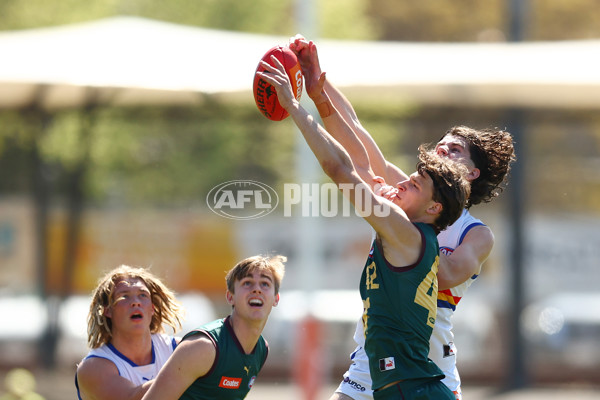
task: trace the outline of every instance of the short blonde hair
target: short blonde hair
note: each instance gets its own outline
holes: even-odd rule
[[[147,269],[122,265],[109,272],[101,279],[93,292],[88,317],[88,346],[93,349],[110,342],[112,335],[112,320],[106,316],[105,309],[113,304],[114,289],[117,283],[127,278],[140,279],[146,286],[150,292],[154,311],[150,327],[151,333],[164,333],[164,325],[170,326],[175,333],[181,329],[181,322],[183,318],[183,309],[181,305],[176,299],[175,294]]]
[[[257,255],[252,257],[247,258],[239,262],[227,273],[226,278],[227,288],[229,292],[234,293],[234,288],[235,282],[242,279],[257,269],[260,271],[264,270],[269,272],[273,275],[274,281],[275,294],[279,294],[279,288],[285,272],[285,268],[284,264],[288,259],[284,256],[280,255],[270,256]]]

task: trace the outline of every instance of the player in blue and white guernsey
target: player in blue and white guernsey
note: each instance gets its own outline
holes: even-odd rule
[[[479,275],[481,270],[481,263],[467,280],[450,288],[439,290],[437,303],[438,307],[436,321],[430,341],[429,357],[441,368],[445,375],[443,381],[454,393],[457,399],[462,399],[460,377],[456,366],[457,356],[451,319],[460,301],[471,285]],[[453,224],[438,235],[442,257],[452,255],[455,250],[459,248],[466,236],[470,233],[472,238],[480,234],[487,236],[491,231],[478,219],[472,216],[468,210],[464,210],[460,218]],[[485,240],[490,245],[480,248],[485,255],[489,254],[493,240],[493,235],[491,240]],[[467,245],[460,249],[465,250]]]
[[[496,129],[479,130],[463,126],[459,126],[449,129],[435,147],[437,153],[462,163],[469,169],[468,178],[471,182],[471,194],[465,210],[457,222],[438,235],[441,254],[439,271],[438,314],[431,339],[429,356],[443,371],[445,375],[443,382],[455,393],[456,399],[461,399],[460,379],[456,366],[456,349],[454,345],[451,318],[461,298],[479,274],[483,263],[489,255],[495,240],[490,229],[470,214],[468,210],[472,205],[488,202],[499,195],[510,169],[510,165],[515,159],[511,133]],[[322,101],[319,86],[323,87],[335,109],[352,129],[354,135],[359,138],[367,150],[372,168],[388,182],[399,180],[407,175],[397,167],[388,162],[368,132],[361,124],[352,106],[345,96],[326,79],[320,68],[316,45],[298,35],[290,40],[290,48],[298,55],[309,96],[317,104]],[[361,322],[359,320],[354,338],[358,346],[351,355],[352,363],[331,400],[350,399],[360,400],[373,398]],[[340,129],[336,121],[325,117],[324,123],[329,132],[342,144],[348,141],[343,136],[349,131]],[[361,154],[353,153],[351,147],[346,147],[353,160]]]
[[[148,389],[161,368],[172,354],[177,343],[177,338],[164,334],[164,326],[170,326],[175,333],[180,329],[183,311],[173,292],[146,269],[126,266],[120,266],[106,274],[100,281],[93,293],[88,318],[88,344],[91,350],[78,366],[75,381],[79,400],[139,400]]]
[[[231,314],[226,318],[217,320],[202,326],[186,334],[169,360],[163,368],[143,400],[239,400],[244,399],[252,387],[267,358],[268,352],[268,344],[261,334],[273,307],[278,304],[280,283],[283,278],[286,258],[280,255],[271,257],[259,256],[250,257],[239,262],[227,273],[226,280],[227,284],[226,297],[232,308]]]

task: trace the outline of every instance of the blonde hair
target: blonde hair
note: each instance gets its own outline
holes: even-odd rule
[[[106,308],[112,306],[114,300],[113,295],[116,284],[125,278],[140,279],[150,291],[154,312],[150,327],[151,334],[164,332],[163,324],[171,327],[175,333],[181,329],[181,322],[183,318],[183,309],[180,303],[175,299],[175,294],[156,277],[146,269],[121,265],[106,274],[99,282],[93,293],[88,316],[88,346],[93,349],[108,343],[112,337],[112,320],[105,315]]]
[[[259,255],[247,258],[239,262],[227,273],[226,277],[227,289],[232,293],[234,293],[234,286],[235,282],[242,279],[257,269],[260,271],[264,270],[269,272],[273,275],[275,294],[279,294],[279,288],[285,272],[285,268],[284,264],[288,259],[283,255],[267,256]]]

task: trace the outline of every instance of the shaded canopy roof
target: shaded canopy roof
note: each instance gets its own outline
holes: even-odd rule
[[[205,29],[132,17],[115,17],[92,22],[57,27],[0,33],[0,53],[3,57],[0,72],[0,108],[25,107],[34,103],[45,108],[75,107],[90,101],[119,105],[140,104],[201,104],[203,95],[243,95],[250,101],[253,75],[261,56],[274,45],[287,43],[288,37],[262,35]],[[317,41],[321,63],[329,78],[349,96],[358,95],[366,99],[392,96],[414,103],[539,107],[599,107],[600,100],[600,40],[523,43],[427,43],[343,41],[322,39]]]

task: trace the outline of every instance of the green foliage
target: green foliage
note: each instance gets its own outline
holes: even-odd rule
[[[576,39],[588,39],[600,37],[600,12],[598,12],[600,5],[600,1],[596,0],[530,0],[530,25],[528,29],[528,37],[532,40],[553,40]]]
[[[293,19],[292,0],[256,0],[250,1],[228,0],[173,0],[168,2],[160,1],[136,1],[137,6],[130,6],[125,14],[138,16],[194,26],[200,26],[208,28],[259,33],[264,33],[276,35],[289,35],[293,26]]]
[[[84,133],[81,128],[81,117],[79,111],[69,111],[56,114],[50,127],[40,139],[40,148],[44,159],[48,162],[62,164],[66,170],[74,170],[84,157],[85,147],[83,135]]]
[[[44,132],[44,128],[51,120],[51,116],[28,110],[21,111],[0,111],[0,192],[21,193],[28,191],[32,187],[33,164],[39,150],[38,144]],[[50,175],[52,171],[48,169],[43,173]]]
[[[97,0],[93,1],[71,0],[3,0],[0,4],[0,30],[8,30],[27,29],[41,27],[61,25],[98,19],[107,17],[113,15],[116,8],[119,2],[118,0]]]
[[[230,0],[171,0],[167,2],[158,0],[97,0],[92,2],[81,0],[6,0],[0,4],[0,30],[9,30],[61,25],[121,15],[136,16],[186,25],[226,30],[288,36],[293,36],[301,29],[296,22],[298,11],[298,0],[254,0],[250,1]],[[332,38],[371,39],[375,37],[373,29],[364,12],[367,6],[367,0],[323,0],[314,2],[314,13],[319,15],[320,25],[317,30]]]
[[[103,111],[98,117],[94,138],[91,157],[94,167],[90,172],[90,194],[98,200],[107,199],[116,196],[126,203],[167,204],[190,204],[204,198],[212,187],[222,182],[237,179],[254,179],[270,184],[277,182],[292,165],[293,136],[285,131],[291,128],[288,124],[277,125],[263,118],[252,104],[235,108],[216,103],[209,103],[200,108],[143,108],[131,110],[111,109]]]
[[[16,112],[4,112],[0,114],[0,193],[23,193],[26,189],[26,179],[30,164],[25,149],[30,146],[31,141],[26,139],[23,133],[23,123]]]
[[[0,4],[0,30],[24,29],[60,25],[87,21],[121,15],[136,16],[192,26],[275,35],[292,36],[304,28],[296,23],[298,16],[298,4],[312,4],[312,13],[316,22],[314,36],[339,39],[419,41],[475,41],[504,40],[508,36],[509,2],[505,0],[429,0],[417,1],[379,0],[314,0],[304,3],[299,0],[171,0],[167,2],[158,0],[96,0],[91,2],[82,0],[3,0]],[[527,0],[527,18],[526,37],[532,40],[550,40],[600,38],[600,13],[592,11],[598,9],[599,0]]]
[[[449,1],[442,0],[407,1],[387,0],[372,0],[369,14],[380,28],[380,39],[385,40],[418,41],[477,41],[479,34],[490,29],[503,29],[504,15],[505,0],[488,0],[484,1],[474,0]]]
[[[379,40],[446,42],[481,41],[504,41],[508,36],[510,12],[508,0],[456,0],[452,1],[442,0],[407,1],[389,0],[371,0],[368,12],[372,23],[379,27]],[[600,38],[600,13],[596,12],[600,5],[598,0],[523,0],[526,4],[526,19],[525,35],[528,40],[554,40]]]
[[[365,0],[320,0],[316,6],[317,12],[316,18],[318,23],[318,29],[317,36],[322,37],[336,39],[361,40],[375,40],[378,36],[378,28],[372,20],[367,17],[367,12],[369,1]]]

